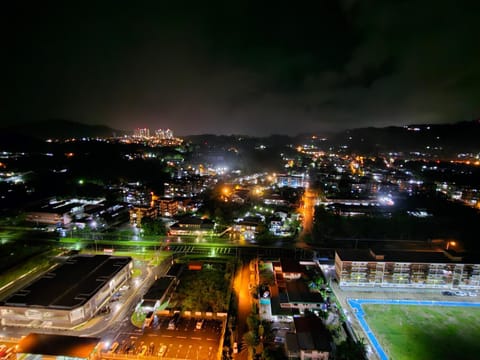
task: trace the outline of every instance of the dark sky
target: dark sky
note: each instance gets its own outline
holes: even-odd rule
[[[137,127],[170,128],[178,135],[206,133],[266,135],[271,134],[292,134],[357,127],[450,122],[473,119],[480,116],[480,1],[454,0],[382,0],[242,1],[232,0],[210,1],[100,1],[11,1],[9,7],[2,6],[2,83],[5,92],[0,103],[0,117],[2,124],[60,118],[93,124],[103,124],[120,129],[132,129]]]

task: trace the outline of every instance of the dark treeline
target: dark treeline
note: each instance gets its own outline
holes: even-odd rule
[[[385,240],[428,241],[438,239],[454,239],[461,242],[465,250],[480,251],[480,245],[476,239],[480,217],[478,211],[461,204],[454,203],[439,199],[429,199],[422,202],[423,208],[433,216],[421,218],[411,216],[403,209],[392,212],[390,217],[380,216],[359,216],[351,217],[338,215],[327,211],[322,207],[317,207],[315,211],[315,218],[312,242],[328,246],[335,246],[335,239],[364,239]]]

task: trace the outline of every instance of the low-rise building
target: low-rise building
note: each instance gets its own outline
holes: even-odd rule
[[[30,333],[19,341],[17,349],[17,354],[18,358],[27,359],[39,358],[52,359],[58,358],[59,359],[80,359],[91,360],[100,358],[100,338],[84,337],[50,334]]]
[[[334,347],[332,336],[326,328],[321,319],[315,316],[310,316],[306,317],[294,317],[295,333],[288,333],[286,336],[285,346],[288,359],[313,360],[328,360]]]
[[[163,198],[163,199],[158,200],[158,204],[159,212],[160,215],[166,217],[172,217],[178,214],[179,203],[177,200],[171,199],[167,199]]]
[[[246,240],[254,240],[256,236],[265,225],[261,219],[262,218],[258,217],[249,216],[242,219],[237,220],[233,226],[233,230],[243,235]]]
[[[189,217],[184,217],[170,227],[170,235],[188,235],[195,236],[212,234],[214,226],[214,224],[211,220],[187,216]]]
[[[156,207],[144,206],[137,206],[130,209],[130,224],[133,226],[140,227],[142,222],[142,218],[146,217],[149,218],[156,219],[158,215],[158,210]]]
[[[372,250],[337,250],[335,254],[335,263],[336,277],[341,287],[357,286],[370,287],[432,288],[447,289],[453,288],[470,289],[480,289],[480,260],[472,258],[459,256],[447,251],[386,251],[376,252]]]
[[[310,289],[304,279],[301,278],[305,268],[295,260],[282,258],[280,262],[273,262],[274,279],[274,283],[269,286],[269,296],[264,298],[262,297],[259,302],[263,312],[269,316],[263,316],[263,318],[271,320],[287,320],[295,314],[303,313],[306,310],[318,311],[324,310],[325,302],[321,294]]]
[[[90,320],[108,301],[131,276],[133,265],[131,257],[120,257],[105,255],[77,255],[69,258],[63,263],[39,277],[33,282],[29,284],[5,298],[0,304],[0,316],[1,324],[5,326],[24,326],[54,328],[69,328]]]

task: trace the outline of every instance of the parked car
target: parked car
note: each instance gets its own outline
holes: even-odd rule
[[[172,317],[169,322],[167,330],[175,330],[178,322],[180,318],[180,313],[176,312]]]
[[[115,353],[115,352],[117,349],[119,345],[119,343],[118,342],[114,342],[110,347],[109,349],[109,353]]]
[[[165,355],[167,348],[167,346],[166,345],[162,345],[160,348],[159,353],[158,351],[158,356],[161,357],[163,357]]]
[[[140,356],[144,356],[146,354],[147,350],[147,346],[145,345],[143,345],[141,349],[141,350],[138,355]]]

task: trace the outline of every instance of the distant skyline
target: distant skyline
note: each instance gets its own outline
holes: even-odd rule
[[[451,123],[480,117],[480,57],[478,17],[480,4],[474,1],[423,0],[417,1],[379,0],[273,1],[165,1],[40,2],[12,2],[2,10],[2,38],[5,50],[2,59],[3,102],[0,108],[0,122],[5,125],[60,118],[93,125],[106,125],[115,129],[131,131],[136,128],[170,128],[178,136],[209,133],[259,135],[308,133],[369,126],[377,127],[421,123]]]

